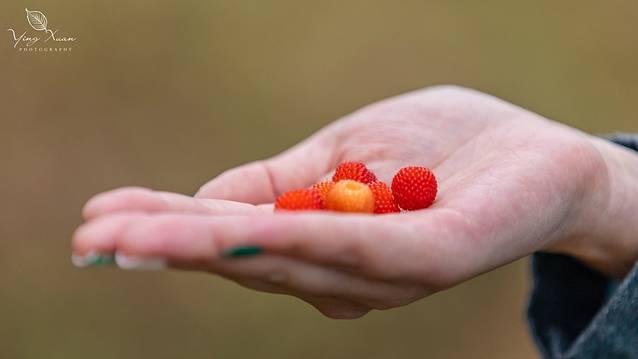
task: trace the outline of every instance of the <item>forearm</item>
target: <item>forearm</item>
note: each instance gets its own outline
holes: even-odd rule
[[[592,137],[592,143],[598,150],[606,165],[606,171],[600,173],[598,178],[592,180],[590,201],[584,203],[583,217],[585,232],[579,233],[581,237],[569,242],[571,243],[562,251],[579,259],[591,267],[614,277],[622,277],[629,271],[638,259],[638,153],[603,139]]]

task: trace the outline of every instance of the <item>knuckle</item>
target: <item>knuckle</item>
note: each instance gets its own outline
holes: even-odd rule
[[[336,307],[316,307],[323,315],[327,317],[332,319],[343,320],[348,320],[357,319],[362,317],[368,313],[371,309],[365,308]]]

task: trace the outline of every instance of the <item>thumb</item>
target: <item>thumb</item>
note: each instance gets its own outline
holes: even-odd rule
[[[316,134],[278,155],[268,159],[252,162],[226,171],[201,187],[194,197],[230,200],[254,204],[272,203],[278,195],[289,190],[310,186],[327,173],[336,165],[336,145],[335,136],[328,135],[326,131],[321,131]]]

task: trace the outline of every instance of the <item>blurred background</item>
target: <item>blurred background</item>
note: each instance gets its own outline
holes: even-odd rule
[[[335,119],[373,101],[433,84],[452,83],[477,88],[588,132],[637,131],[636,106],[638,102],[638,2],[533,1],[229,1],[7,1],[0,2],[0,136],[0,358],[368,358],[537,358],[527,333],[523,310],[530,282],[526,259],[404,308],[371,314],[357,321],[327,320],[312,308],[292,298],[255,293],[209,275],[174,272],[158,273],[124,272],[108,268],[77,270],[70,264],[70,235],[80,221],[80,207],[94,193],[125,185],[138,185],[190,194],[209,179],[229,167],[277,153]],[[10,29],[34,32],[26,22],[24,7],[45,12],[50,28],[77,39],[71,53],[23,53],[14,48]]]

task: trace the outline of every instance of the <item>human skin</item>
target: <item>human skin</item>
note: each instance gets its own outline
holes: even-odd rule
[[[307,302],[330,318],[358,318],[373,309],[400,307],[540,250],[571,255],[609,276],[623,277],[638,259],[638,156],[625,149],[474,90],[441,85],[372,104],[329,125],[301,143],[278,156],[231,169],[204,185],[194,197],[140,188],[124,188],[102,193],[89,200],[83,211],[85,221],[73,235],[73,254],[80,257],[93,253],[116,254],[141,261],[161,259],[171,268],[211,272],[256,290],[293,295]],[[432,168],[440,183],[439,197],[432,207],[425,210],[384,215],[345,214],[326,212],[272,213],[272,203],[281,192],[308,186],[329,175],[338,163],[350,160],[365,162],[385,183],[403,165],[420,165]],[[221,255],[230,249],[245,246],[263,247],[264,253],[250,257],[231,258]]]

